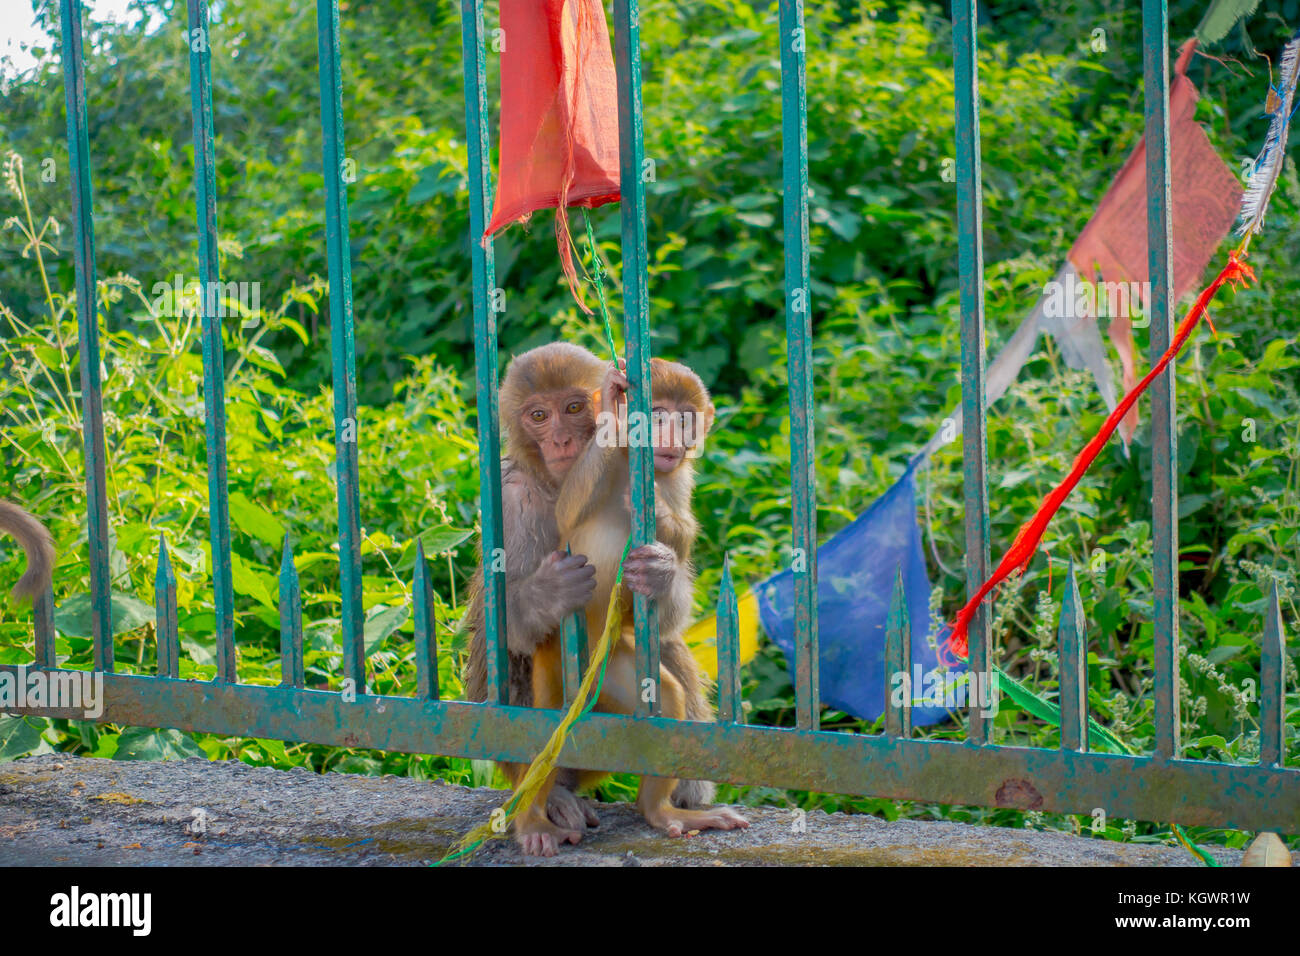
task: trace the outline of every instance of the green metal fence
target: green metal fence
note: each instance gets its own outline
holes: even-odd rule
[[[1073,571],[1069,574],[1060,627],[1061,745],[1055,750],[990,745],[988,720],[972,707],[965,743],[911,739],[909,711],[888,702],[883,736],[820,731],[819,715],[805,57],[802,1],[780,0],[779,19],[782,82],[785,290],[790,379],[791,463],[796,581],[796,728],[753,727],[742,724],[735,595],[727,572],[718,598],[719,720],[715,723],[664,720],[651,700],[634,717],[593,713],[576,725],[561,759],[565,766],[861,794],[911,800],[1089,814],[1099,807],[1115,817],[1256,829],[1300,830],[1300,771],[1284,769],[1284,646],[1276,590],[1262,626],[1260,763],[1241,765],[1182,760],[1178,741],[1177,566],[1173,370],[1156,379],[1153,396],[1156,743],[1153,754],[1133,757],[1091,752],[1087,734],[1087,643]],[[355,694],[304,688],[302,606],[288,538],[281,573],[282,686],[240,685],[236,667],[220,321],[204,295],[203,343],[217,670],[213,681],[179,681],[175,580],[163,545],[157,575],[157,676],[113,674],[105,465],[95,295],[95,259],[80,1],[60,0],[73,202],[95,667],[105,673],[103,722],[475,758],[529,761],[554,729],[557,712],[507,706],[503,571],[486,575],[489,700],[482,705],[440,700],[430,578],[421,550],[414,579],[417,694],[407,699],[366,693],[361,588],[356,386],[337,0],[317,0],[335,411],[344,676]],[[985,438],[983,265],[975,0],[953,0],[967,577],[972,592],[989,573],[989,543]],[[479,243],[491,204],[482,0],[461,0],[463,27],[483,550],[489,557],[503,547],[497,402],[497,331],[489,294],[495,287],[493,248]],[[649,307],[637,0],[613,0],[620,125],[625,321],[632,411],[649,412]],[[1143,0],[1153,361],[1168,346],[1172,325],[1167,0]],[[205,289],[220,280],[207,0],[188,0],[200,279]],[[655,537],[651,449],[639,446],[631,456],[635,545]],[[636,597],[637,680],[659,676],[659,644],[654,605]],[[886,674],[909,671],[906,610],[897,587],[887,629]],[[36,605],[35,667],[56,671],[51,594]],[[990,671],[990,624],[986,608],[970,627],[970,670]],[[566,683],[573,686],[585,641],[576,620],[564,633]],[[46,708],[44,715],[77,718],[79,713]]]

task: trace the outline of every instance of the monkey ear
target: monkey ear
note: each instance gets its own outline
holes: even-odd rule
[[[591,393],[594,414],[599,415],[601,408],[601,388],[596,388]]]

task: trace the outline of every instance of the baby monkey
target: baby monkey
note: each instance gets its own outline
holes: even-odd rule
[[[586,556],[596,571],[596,588],[584,607],[592,645],[602,630],[623,549],[631,530],[629,445],[649,441],[653,444],[657,541],[633,550],[623,564],[626,588],[658,601],[661,665],[657,690],[664,716],[680,720],[713,720],[713,712],[705,697],[705,682],[682,636],[690,616],[694,576],[689,557],[699,527],[691,509],[694,465],[716,411],[700,378],[685,365],[656,359],[651,362],[652,415],[650,422],[627,421],[625,396],[629,384],[623,369],[610,365],[595,400],[598,410],[596,435],[581,453],[560,488],[555,514],[561,540]],[[692,830],[744,828],[749,822],[729,807],[711,807],[715,788],[708,782],[643,776],[636,801],[647,822],[674,837]],[[639,701],[631,594],[623,592],[620,632],[610,657],[596,710],[632,715]],[[543,809],[553,776],[531,809],[516,823],[519,841],[527,855],[554,855],[557,842],[578,842],[580,833],[551,824]],[[550,640],[535,651],[532,670],[534,706],[556,708],[563,705],[562,663],[558,641]],[[588,786],[606,775],[601,772],[585,771],[578,774],[578,786]]]

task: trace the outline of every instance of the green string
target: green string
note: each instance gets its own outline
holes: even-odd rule
[[[603,322],[604,333],[612,361],[616,364],[618,359],[604,289],[605,268],[597,250],[594,232],[588,209],[583,206],[583,214],[587,238],[593,266],[590,280],[596,289]],[[608,655],[601,665],[601,673],[595,688],[595,692],[581,714],[586,715],[593,708],[603,686]],[[629,534],[618,565],[615,583],[616,588],[622,582],[624,563],[632,545],[633,535]]]
[[[617,352],[613,336],[604,287],[606,272],[603,262],[598,252],[592,224],[588,209],[583,206],[583,214],[586,234],[593,265],[591,280],[596,289],[603,322],[603,330],[612,361],[617,363]],[[598,699],[603,686],[608,656],[601,663],[601,672],[596,685],[594,694],[582,712],[583,716],[590,712]],[[616,587],[622,582],[624,562],[630,550],[633,538],[629,535],[619,561],[615,582]]]
[[[591,280],[596,289],[603,322],[605,338],[613,362],[617,363],[617,353],[614,341],[604,288],[604,280],[606,273],[603,263],[598,253],[591,220],[587,208],[583,206],[583,213],[587,238],[593,263],[593,274]]]

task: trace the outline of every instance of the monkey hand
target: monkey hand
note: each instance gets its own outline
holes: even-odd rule
[[[540,606],[548,607],[557,623],[587,604],[594,593],[596,585],[596,568],[589,563],[584,555],[567,555],[556,550],[547,556],[531,578],[535,587],[534,594]]]
[[[599,818],[588,802],[563,786],[556,785],[550,792],[547,802],[547,816],[550,821],[560,828],[573,831],[578,831],[599,826]]]
[[[669,592],[679,568],[679,561],[673,549],[659,541],[633,549],[628,555],[624,563],[624,581],[631,590],[651,598],[658,598]]]
[[[617,365],[611,363],[607,369],[598,395],[599,405],[597,413],[608,411],[617,416],[620,404],[626,401],[625,396],[630,384],[625,373],[625,361],[620,359]]]

